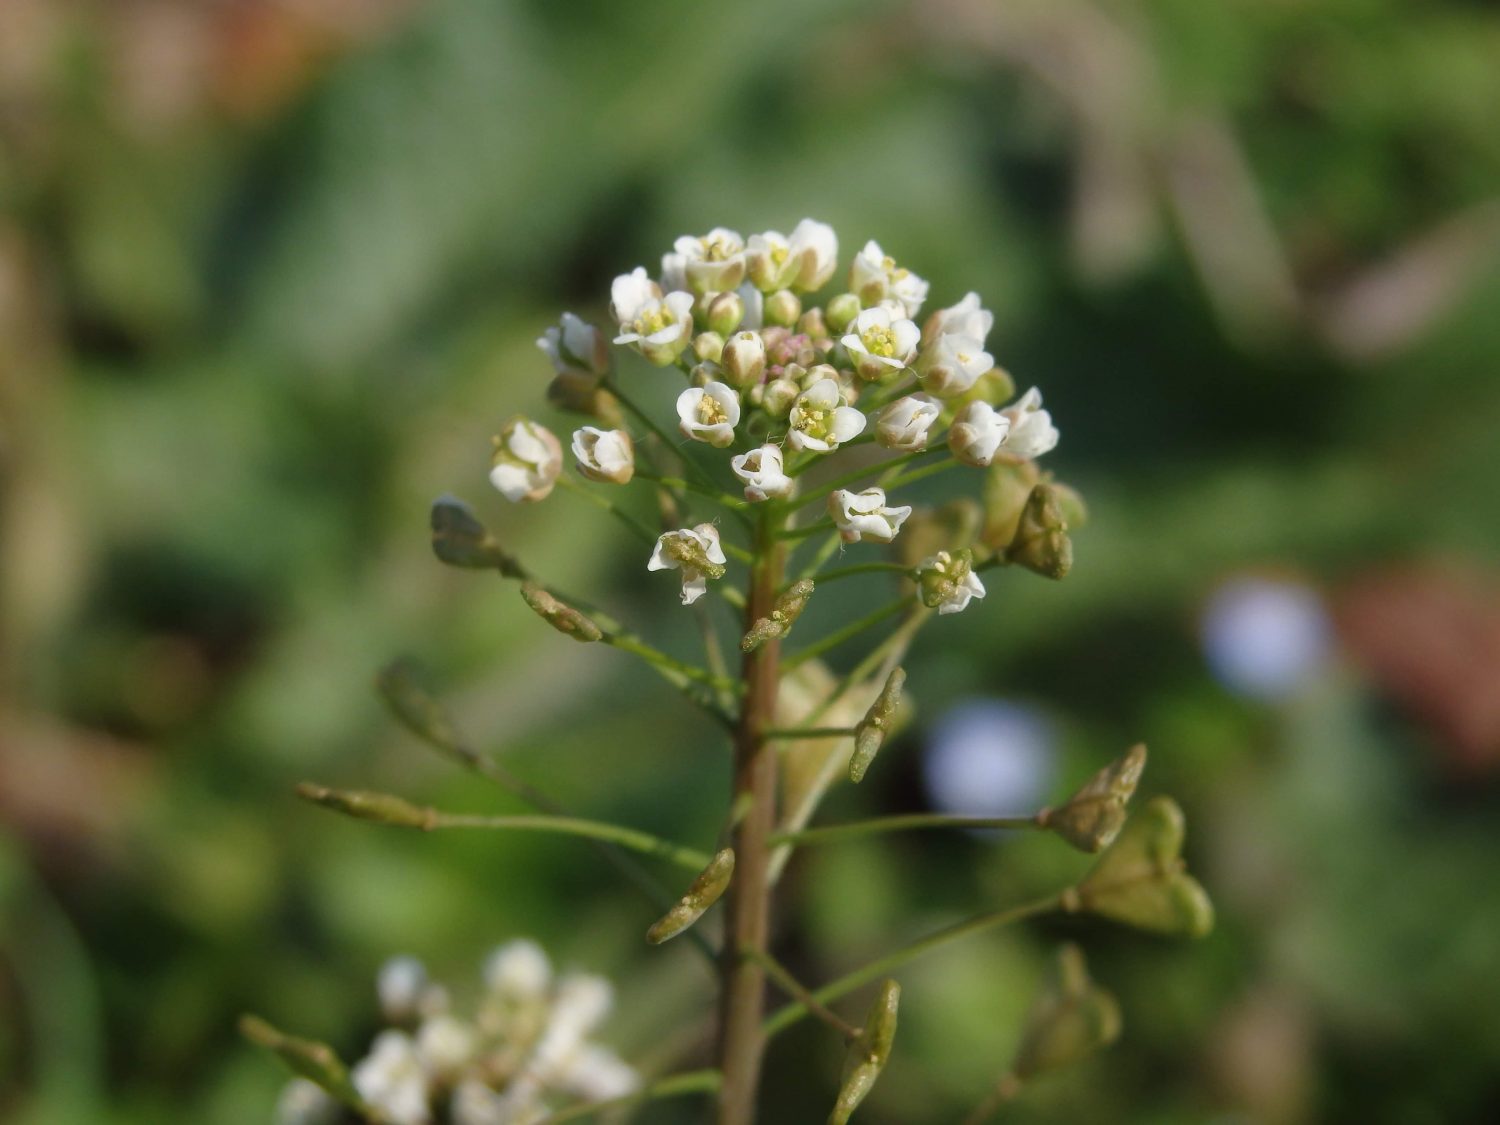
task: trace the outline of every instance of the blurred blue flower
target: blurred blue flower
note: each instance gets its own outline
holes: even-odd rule
[[[1276,701],[1292,695],[1303,682],[1326,664],[1332,644],[1330,621],[1320,595],[1309,586],[1292,580],[1245,576],[1230,580],[1216,590],[1203,613],[1200,629],[1205,657],[1215,676],[1233,693],[1257,700]]]
[[[934,807],[955,815],[992,816],[1022,814],[1036,807],[1049,789],[1055,772],[1056,733],[1052,723],[1037,708],[997,699],[976,698],[960,701],[937,720],[930,730],[923,760],[924,779]]]

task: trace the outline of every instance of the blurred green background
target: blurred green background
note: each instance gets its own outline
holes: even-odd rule
[[[0,1118],[27,1123],[266,1122],[283,1075],[233,1031],[247,1008],[357,1054],[374,1026],[373,972],[388,954],[410,951],[461,986],[494,943],[521,934],[622,982],[608,1038],[637,1060],[703,1010],[710,984],[689,948],[640,943],[649,915],[586,850],[559,839],[407,834],[351,823],[295,802],[297,780],[386,789],[461,810],[514,807],[434,759],[386,718],[370,688],[376,668],[403,651],[423,660],[475,739],[579,809],[706,845],[727,791],[726,757],[712,728],[617,654],[572,647],[534,620],[509,586],[439,567],[427,548],[426,505],[448,489],[470,499],[537,570],[605,601],[670,647],[691,642],[669,583],[648,583],[635,545],[570,496],[510,509],[485,484],[489,433],[517,408],[549,421],[537,335],[564,308],[601,317],[611,276],[656,259],[676,235],[723,223],[747,234],[813,215],[840,231],[844,259],[869,236],[933,283],[933,309],[977,288],[998,317],[990,348],[1024,386],[1040,384],[1064,437],[1049,466],[1085,492],[1093,514],[1065,583],[1004,573],[981,606],[929,629],[909,663],[917,720],[858,793],[836,792],[829,816],[926,807],[918,757],[950,705],[973,696],[1021,702],[1049,718],[1048,799],[1138,739],[1153,747],[1146,790],[1178,794],[1188,811],[1192,862],[1221,909],[1215,936],[1188,946],[1068,921],[978,939],[912,967],[896,1057],[860,1118],[875,1123],[953,1121],[999,1076],[1055,941],[1077,937],[1125,1009],[1125,1039],[1103,1056],[1028,1091],[1008,1119],[1041,1122],[1463,1122],[1500,1116],[1500,905],[1493,868],[1500,832],[1500,13],[1475,0],[940,0],[926,3],[465,0],[0,0]],[[799,972],[818,980],[981,904],[1014,901],[1072,877],[1086,861],[1044,841],[921,837],[819,849],[791,868],[808,921],[783,939]],[[1247,696],[1204,658],[1201,615],[1226,580],[1249,573],[1294,582],[1332,622],[1332,648],[1286,691]],[[806,1025],[773,1047],[766,1121],[820,1121],[832,1099],[842,1049]],[[679,1104],[644,1119],[693,1120]]]

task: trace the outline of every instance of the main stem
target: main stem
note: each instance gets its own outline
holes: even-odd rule
[[[735,852],[735,871],[727,894],[726,932],[722,960],[718,1064],[724,1078],[719,1093],[718,1125],[752,1125],[766,1039],[762,1026],[765,991],[765,967],[755,954],[766,947],[770,915],[769,841],[776,824],[777,757],[764,732],[772,723],[779,678],[779,640],[772,639],[744,656],[741,670],[745,688],[734,743],[731,845]],[[745,628],[771,613],[782,576],[784,549],[776,539],[776,521],[762,513],[756,528],[756,556],[745,613]]]

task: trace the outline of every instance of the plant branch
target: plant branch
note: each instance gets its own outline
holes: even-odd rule
[[[764,950],[752,950],[746,954],[757,959],[780,988],[803,1005],[811,1015],[819,1019],[841,1035],[846,1042],[851,1043],[860,1037],[860,1030],[848,1023],[819,1001],[786,967]]]
[[[910,598],[902,597],[889,602],[867,615],[825,636],[788,657],[784,665],[788,670],[833,649],[900,612],[910,603]]]
[[[710,1093],[719,1089],[722,1079],[720,1072],[711,1068],[684,1073],[655,1081],[640,1091],[619,1097],[572,1106],[539,1119],[538,1125],[553,1125],[580,1120],[612,1110],[631,1107],[649,1101],[695,1093]]]
[[[990,818],[957,816],[942,814],[905,814],[774,834],[771,839],[775,845],[807,846],[824,844],[900,831],[930,829],[992,830],[997,829],[1041,829],[1043,825],[1037,816],[995,817]],[[834,729],[831,733],[853,733]]]

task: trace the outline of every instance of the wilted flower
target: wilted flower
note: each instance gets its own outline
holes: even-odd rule
[[[917,451],[926,448],[930,429],[941,413],[941,406],[936,400],[926,395],[906,395],[890,404],[880,413],[876,423],[876,442],[884,447],[902,451]]]
[[[817,452],[827,452],[859,435],[865,428],[866,418],[860,411],[845,405],[842,390],[835,380],[826,378],[818,381],[797,397],[790,410],[788,440],[794,450],[808,449]]]
[[[648,563],[648,570],[680,569],[682,580],[681,602],[686,605],[694,603],[706,592],[708,579],[722,577],[727,559],[724,553],[717,528],[712,523],[702,523],[693,528],[680,529],[662,534],[659,538]]]
[[[940,616],[963,611],[973,598],[984,598],[986,590],[972,568],[972,553],[966,550],[955,552],[941,551],[925,560],[917,566],[919,588],[923,604],[931,608],[937,608]]]
[[[778,445],[768,443],[756,449],[736,456],[731,459],[732,472],[745,484],[744,493],[746,499],[753,502],[762,502],[770,498],[781,498],[790,494],[794,487],[795,481],[784,473],[783,453]]]
[[[914,366],[920,377],[924,388],[933,394],[946,398],[956,397],[970,391],[981,377],[993,369],[994,361],[990,354],[984,351],[982,341],[977,337],[964,334],[946,333],[941,335],[919,355]]]
[[[849,272],[849,288],[867,308],[890,298],[900,304],[908,318],[916,316],[928,294],[928,283],[905,268],[897,266],[893,259],[885,255],[877,242],[871,239],[854,259]]]
[[[561,471],[562,451],[558,439],[547,429],[521,416],[508,420],[500,435],[493,439],[494,450],[489,480],[511,502],[538,501],[550,494]]]
[[[606,339],[599,329],[570,312],[562,313],[560,325],[548,327],[535,343],[551,360],[557,374],[571,374],[601,376],[609,371],[609,357]]]
[[[738,397],[734,389],[721,382],[711,381],[701,387],[691,387],[683,391],[677,401],[680,430],[684,436],[719,447],[729,446],[734,440],[734,428],[740,420],[741,408]]]
[[[841,339],[861,378],[874,380],[891,371],[901,369],[911,360],[920,339],[920,333],[913,321],[898,316],[884,305],[865,309],[857,315],[849,333]]]
[[[662,296],[660,287],[648,279],[642,266],[632,273],[616,277],[612,287],[612,309],[620,324],[621,332],[614,339],[615,344],[632,344],[648,360],[660,366],[674,363],[691,341],[693,296],[688,292],[674,291]]]
[[[912,510],[910,506],[890,507],[886,505],[886,494],[882,488],[873,487],[856,493],[841,489],[831,493],[828,499],[828,510],[844,541],[850,543],[868,539],[875,542],[886,543],[891,542]]]
[[[1041,408],[1042,397],[1039,390],[1033,386],[1019,400],[999,413],[1009,421],[1009,429],[1003,443],[1004,451],[1021,459],[1032,459],[1052,450],[1059,443],[1059,432],[1052,424],[1049,412]]]
[[[629,434],[622,430],[604,430],[586,426],[574,431],[571,444],[580,472],[588,479],[603,483],[626,484],[634,475],[634,446]]]
[[[1010,419],[984,401],[975,401],[966,406],[955,418],[949,430],[948,443],[955,458],[967,465],[983,467],[991,463],[1010,430]]]

